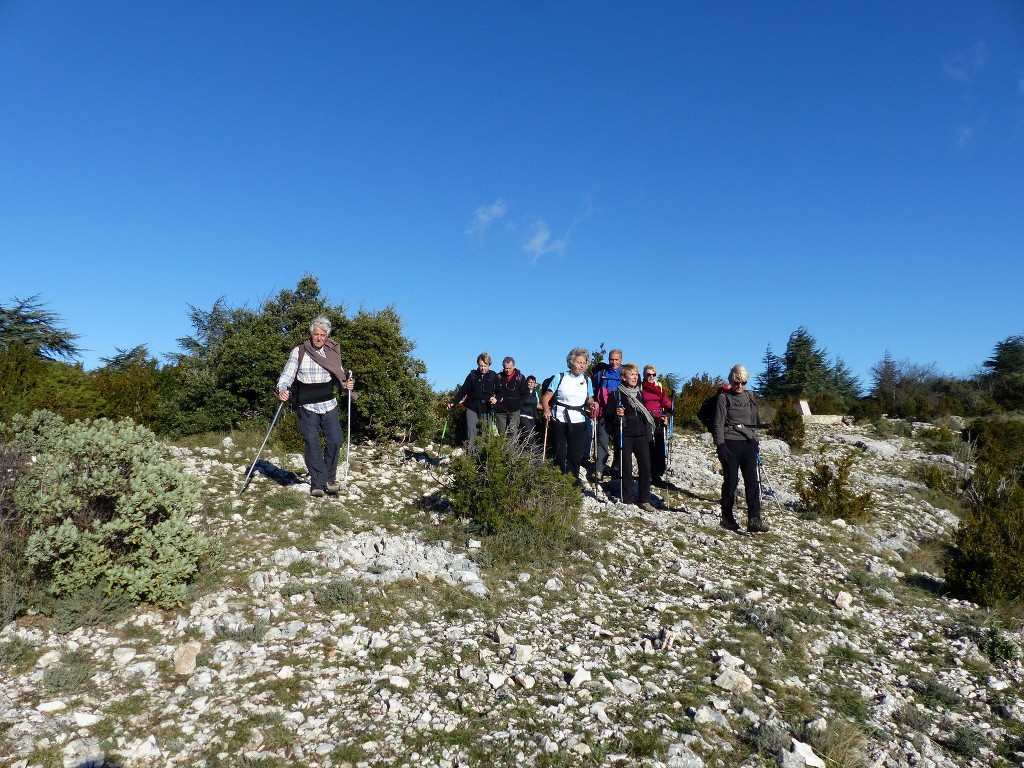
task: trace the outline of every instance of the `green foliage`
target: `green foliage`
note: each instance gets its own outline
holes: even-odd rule
[[[210,545],[186,520],[198,500],[198,483],[172,459],[150,430],[127,421],[115,422],[104,419],[69,424],[55,414],[39,410],[28,417],[16,416],[8,430],[9,440],[23,455],[34,454],[34,461],[26,463],[13,491],[12,502],[22,512],[28,535],[24,550],[25,561],[52,597],[68,597],[101,584],[109,596],[122,591],[133,600],[147,600],[166,608],[184,602],[187,584]]]
[[[112,419],[130,418],[137,423],[153,429],[160,425],[160,372],[157,360],[151,357],[146,347],[141,345],[129,350],[118,350],[116,355],[110,358],[101,358],[105,365],[91,374],[93,382],[105,401],[103,416]]]
[[[77,591],[54,601],[52,611],[54,618],[53,628],[55,632],[62,633],[70,632],[76,628],[116,623],[127,616],[136,605],[136,601],[125,590],[112,587],[107,580],[95,584],[84,586]]]
[[[361,311],[350,321],[343,305],[332,306],[322,294],[316,277],[306,274],[293,290],[285,290],[265,302],[259,310],[227,308],[220,298],[208,312],[192,306],[190,316],[195,334],[178,341],[184,351],[176,356],[164,416],[165,430],[176,436],[242,428],[255,421],[265,429],[279,403],[273,388],[290,350],[309,336],[309,323],[320,314],[331,319],[333,337],[340,342],[344,366],[355,371],[357,393],[353,400],[353,437],[377,439],[410,438],[428,435],[441,426],[433,407],[433,393],[422,375],[427,371],[423,362],[411,356],[414,346],[403,334],[401,319],[392,306],[378,312]],[[301,444],[293,418],[283,417],[278,440],[291,448]],[[347,413],[347,401],[340,401],[342,413]]]
[[[82,689],[87,681],[96,671],[93,667],[87,654],[83,650],[63,653],[60,662],[45,669],[42,678],[43,688],[52,693],[73,693]]]
[[[61,318],[56,314],[45,309],[37,294],[25,299],[13,298],[13,305],[8,307],[0,305],[0,350],[6,351],[13,345],[29,349],[34,356],[48,360],[76,358],[81,352],[76,342],[81,337],[61,327]]]
[[[757,376],[758,390],[765,399],[803,398],[809,400],[813,413],[842,413],[859,398],[859,383],[843,360],[837,357],[833,363],[829,363],[826,350],[820,348],[814,338],[805,327],[800,326],[789,337],[784,355],[780,357],[774,354],[769,345],[762,360],[764,371]]]
[[[1019,600],[1024,592],[1024,492],[1016,476],[1007,477],[991,465],[979,464],[965,496],[966,510],[955,533],[945,569],[947,583],[955,594],[987,606]]]
[[[690,428],[703,431],[704,428],[697,416],[698,412],[703,401],[718,392],[725,381],[719,378],[710,376],[707,372],[694,376],[682,386],[676,399],[675,418],[675,425],[679,427]]]
[[[799,450],[804,446],[806,431],[802,416],[798,412],[795,400],[789,400],[777,408],[768,433],[772,437],[783,440],[793,449]]]
[[[812,473],[808,477],[802,472],[797,476],[796,489],[799,499],[799,511],[802,516],[813,519],[823,518],[828,520],[841,518],[852,524],[858,524],[869,520],[872,511],[873,503],[871,492],[857,495],[850,489],[849,478],[854,461],[853,454],[847,453],[837,461],[834,465],[823,459],[816,460]]]
[[[1024,588],[1024,487],[1021,480],[1024,475],[1024,421],[1016,418],[997,418],[975,421],[967,431],[967,439],[977,446],[978,464],[963,493],[963,503],[967,508],[955,533],[945,566],[947,583],[955,594],[987,606],[1020,601]]]
[[[555,538],[562,538],[575,527],[582,509],[582,496],[574,478],[543,462],[540,456],[524,439],[508,439],[503,436],[489,436],[477,440],[473,454],[455,456],[450,465],[451,476],[446,488],[446,493],[456,513],[470,518],[484,532],[493,533],[520,526],[538,529]]]
[[[320,607],[329,610],[349,607],[359,604],[362,599],[362,593],[360,587],[349,579],[334,579],[317,586],[312,590],[314,602]]]
[[[986,377],[991,384],[993,397],[1000,406],[1007,410],[1024,410],[1024,335],[1013,335],[997,343],[992,357],[983,363],[988,372]]]
[[[357,435],[374,439],[410,439],[434,434],[442,424],[433,406],[434,396],[429,384],[422,376],[426,371],[425,363],[411,356],[415,345],[404,336],[401,318],[392,306],[378,312],[360,311],[349,324],[344,335],[338,336],[348,365],[355,370],[359,396],[353,402],[354,419],[352,427]]]

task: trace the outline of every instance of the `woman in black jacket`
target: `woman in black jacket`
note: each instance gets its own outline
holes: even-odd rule
[[[497,402],[496,393],[498,382],[498,375],[490,370],[491,358],[487,352],[481,352],[477,359],[477,368],[470,372],[447,406],[449,410],[457,404],[464,403],[466,410],[468,452],[473,450],[478,428],[489,429],[493,404]]]
[[[610,396],[610,403],[615,407],[606,412],[605,423],[609,437],[621,441],[620,461],[622,465],[620,476],[620,500],[626,503],[632,500],[632,463],[635,456],[639,475],[636,505],[648,512],[655,512],[654,507],[649,503],[651,487],[651,443],[653,439],[654,419],[640,398],[639,369],[634,363],[627,363],[621,367],[622,380],[617,390]]]

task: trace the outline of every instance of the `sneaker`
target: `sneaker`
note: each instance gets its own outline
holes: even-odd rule
[[[732,515],[727,516],[723,516],[720,521],[720,527],[727,530],[734,531],[740,531],[740,526]]]
[[[332,495],[336,495],[340,492],[341,488],[341,484],[336,481],[331,481],[326,484],[325,490],[328,494]]]
[[[316,498],[321,498],[325,496],[325,490],[321,488],[312,488],[310,491],[310,496]]]
[[[769,527],[764,522],[759,519],[748,522],[747,531],[750,533],[765,533],[769,531]]]

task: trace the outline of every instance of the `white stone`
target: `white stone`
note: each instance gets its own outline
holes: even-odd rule
[[[853,595],[845,591],[840,591],[836,596],[835,601],[835,605],[842,610],[846,610],[850,608],[853,602]]]
[[[102,718],[98,715],[93,713],[78,711],[73,715],[76,724],[81,727],[88,727],[98,722]]]
[[[816,755],[812,747],[808,744],[793,739],[792,751],[802,757],[807,768],[826,768],[826,764],[824,760]]]
[[[512,660],[518,663],[528,663],[532,657],[534,652],[534,648],[532,645],[522,644],[514,644],[513,649]]]
[[[569,683],[570,687],[577,688],[587,682],[592,681],[592,676],[589,670],[579,667],[575,672]]]
[[[735,669],[728,669],[722,673],[719,677],[714,680],[715,685],[734,694],[743,694],[752,691],[752,682],[749,677]]]
[[[488,678],[488,683],[492,689],[497,689],[502,687],[508,682],[508,678],[505,674],[496,672],[488,673],[487,680]]]
[[[126,665],[136,657],[138,651],[134,648],[128,647],[121,647],[114,650],[112,656],[114,663],[120,666]]]
[[[53,700],[51,701],[43,702],[37,705],[36,709],[43,714],[48,714],[64,710],[67,706],[66,702],[59,700]]]

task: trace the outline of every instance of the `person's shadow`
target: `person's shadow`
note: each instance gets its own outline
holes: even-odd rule
[[[259,474],[264,476],[281,486],[289,486],[302,482],[299,475],[294,472],[284,469],[264,459],[258,459],[254,465],[246,468],[247,479],[239,492],[239,496],[245,491],[251,481],[252,477]]]

